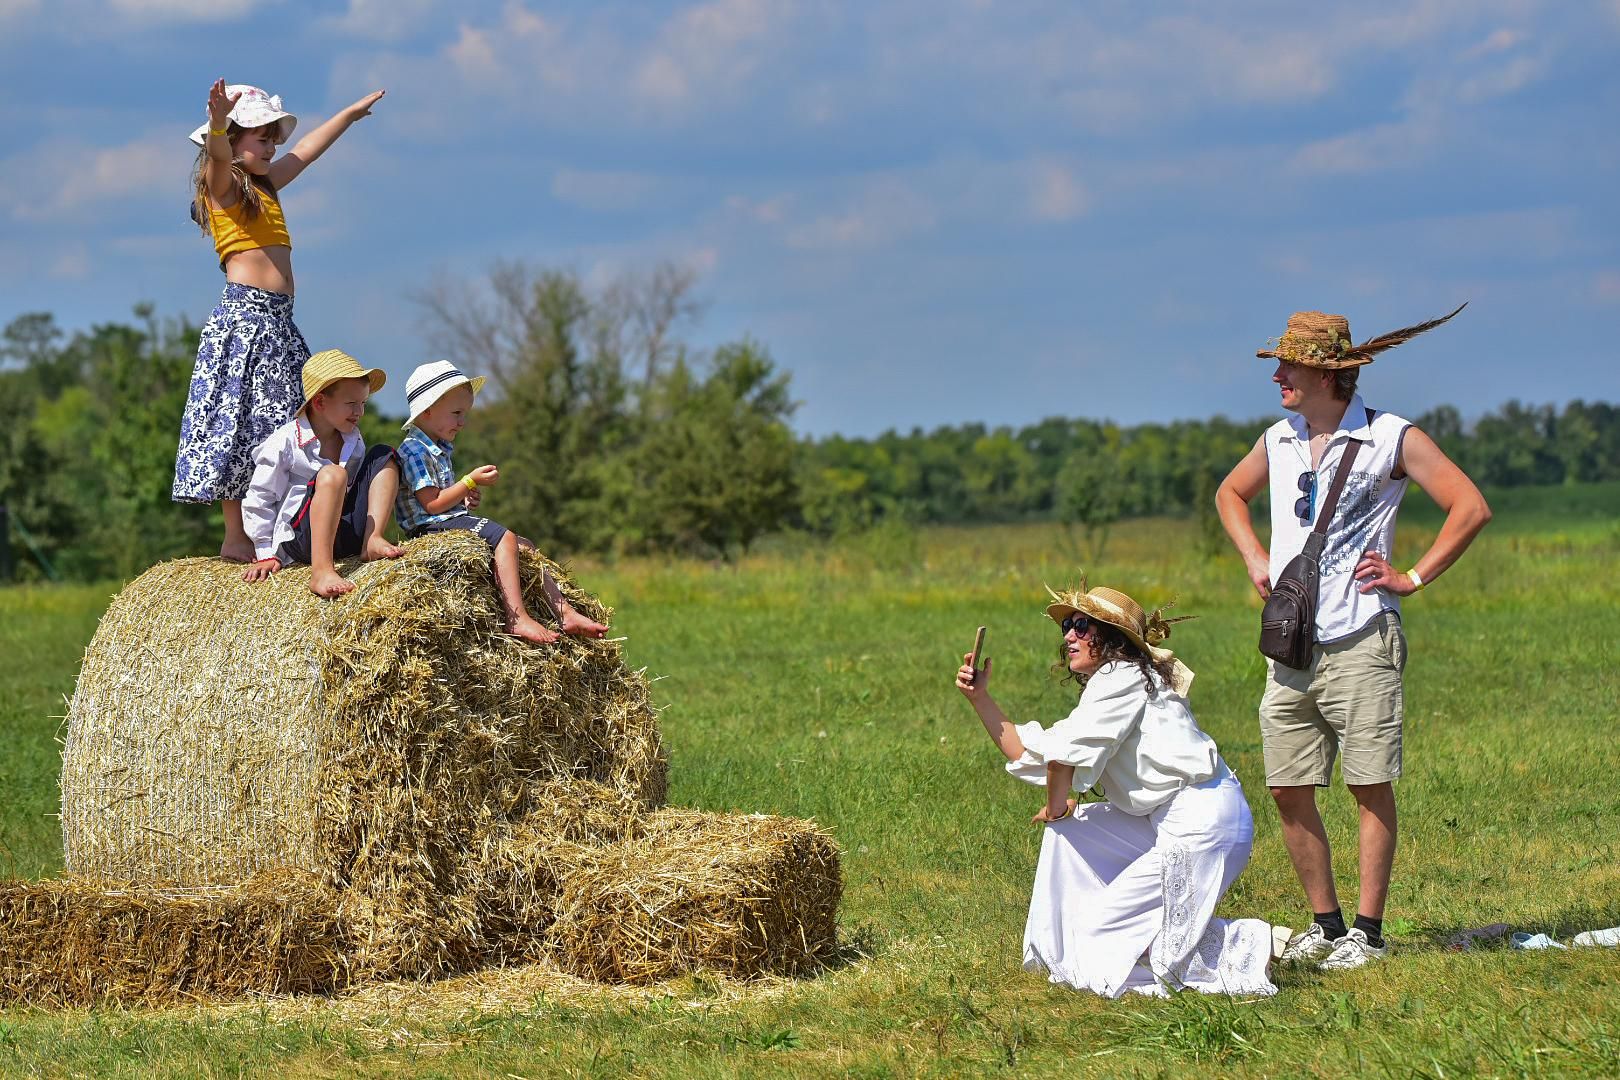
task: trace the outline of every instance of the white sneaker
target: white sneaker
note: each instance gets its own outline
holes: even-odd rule
[[[1285,963],[1315,963],[1332,954],[1337,943],[1329,940],[1320,925],[1313,922],[1306,930],[1292,937],[1282,951],[1281,960]]]
[[[1611,947],[1620,946],[1620,927],[1582,932],[1573,937],[1573,944],[1579,946],[1596,946]]]
[[[1353,969],[1386,957],[1388,953],[1388,945],[1377,947],[1370,945],[1365,932],[1357,928],[1351,928],[1345,937],[1336,942],[1331,953],[1320,963],[1319,968],[1324,971]]]

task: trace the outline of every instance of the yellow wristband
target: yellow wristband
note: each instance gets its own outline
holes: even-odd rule
[[[1414,567],[1407,572],[1408,575],[1414,584],[1417,591],[1421,591],[1426,587],[1424,582]]]
[[[228,136],[228,129],[215,129],[209,128],[209,135],[214,136]]]
[[[476,491],[478,486],[471,473],[467,473],[460,481],[467,487],[469,492]]]

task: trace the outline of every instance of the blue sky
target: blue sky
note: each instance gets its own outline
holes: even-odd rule
[[[474,278],[500,258],[575,268],[591,282],[670,259],[698,269],[707,311],[691,335],[700,346],[753,334],[792,375],[802,432],[859,434],[967,421],[1020,424],[1053,414],[1138,421],[1276,412],[1268,365],[1252,356],[1301,307],[1346,313],[1358,339],[1472,303],[1452,324],[1380,359],[1362,377],[1373,405],[1412,415],[1446,402],[1473,416],[1507,401],[1620,400],[1620,73],[1620,0],[1365,0],[1359,4],[768,0],[672,3],[374,0],[0,0],[0,320],[47,309],[70,329],[127,317],[137,301],[201,322],[222,283],[209,245],[185,219],[192,130],[214,77],[266,86],[309,126],[375,87],[389,96],[285,194],[299,287],[298,320],[313,348],[339,346],[391,372],[379,404],[401,412],[403,375],[430,355],[412,294],[443,278]]]

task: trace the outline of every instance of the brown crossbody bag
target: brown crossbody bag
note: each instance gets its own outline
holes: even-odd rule
[[[1316,616],[1319,598],[1320,562],[1328,526],[1362,441],[1350,440],[1342,455],[1332,483],[1311,532],[1307,537],[1301,553],[1288,562],[1272,586],[1262,611],[1259,649],[1264,655],[1289,668],[1306,669],[1309,665],[1315,640]]]

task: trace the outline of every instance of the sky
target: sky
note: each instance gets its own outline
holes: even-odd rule
[[[1620,398],[1620,0],[1366,0],[1350,3],[1024,0],[740,0],[548,3],[537,0],[0,0],[0,321],[47,310],[68,330],[130,319],[137,302],[200,324],[223,285],[210,245],[186,218],[194,129],[216,76],[278,93],[305,130],[375,88],[387,97],[284,193],[298,285],[297,320],[312,348],[340,347],[391,374],[377,404],[402,413],[404,375],[433,356],[418,295],[437,283],[478,280],[500,259],[573,270],[594,285],[668,261],[694,269],[704,310],[687,337],[701,348],[751,335],[791,374],[799,432],[859,436],[969,422],[1020,425],[1055,415],[1137,422],[1276,414],[1271,364],[1253,357],[1298,308],[1347,314],[1356,340],[1470,305],[1454,322],[1382,357],[1361,376],[1369,405],[1413,416],[1444,403],[1473,418],[1513,398],[1533,404]]]

